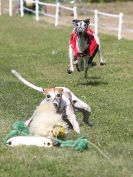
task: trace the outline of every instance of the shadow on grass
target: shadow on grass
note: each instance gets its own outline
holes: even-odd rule
[[[87,85],[85,86],[90,85],[94,86],[103,85],[108,85],[108,82],[101,80],[101,78],[99,77],[89,77],[88,79],[84,80],[80,80],[78,83],[78,85]]]

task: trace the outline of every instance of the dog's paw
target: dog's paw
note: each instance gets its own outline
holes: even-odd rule
[[[91,121],[89,121],[88,124],[89,127],[93,127],[94,125],[95,124]]]
[[[90,67],[95,67],[97,65],[95,61],[94,63],[93,60],[90,65],[92,66]]]
[[[90,121],[83,121],[85,125],[87,125],[89,127],[93,127],[94,126],[93,122],[89,120]]]
[[[68,65],[67,72],[69,74],[73,73],[74,69],[70,69],[70,67]]]
[[[67,73],[70,74],[73,72],[69,69],[67,69]]]
[[[100,66],[103,66],[107,64],[104,62],[100,62]]]

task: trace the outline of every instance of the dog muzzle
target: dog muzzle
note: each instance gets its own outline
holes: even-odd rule
[[[55,99],[53,102],[54,105],[57,109],[59,107],[59,103],[61,103]]]

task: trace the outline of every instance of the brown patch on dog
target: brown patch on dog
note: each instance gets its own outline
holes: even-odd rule
[[[43,90],[45,95],[46,95],[50,92],[54,92],[55,93],[56,92],[60,94],[64,93],[63,92],[63,89],[61,88],[44,88]]]

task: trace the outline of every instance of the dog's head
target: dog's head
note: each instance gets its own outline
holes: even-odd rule
[[[45,88],[44,90],[44,94],[46,97],[46,101],[52,103],[53,103],[57,110],[60,106],[61,100],[62,99],[63,89],[61,88]]]
[[[90,23],[90,19],[80,20],[76,19],[72,21],[74,26],[74,30],[77,35],[79,36],[83,34],[84,32],[85,34]]]

